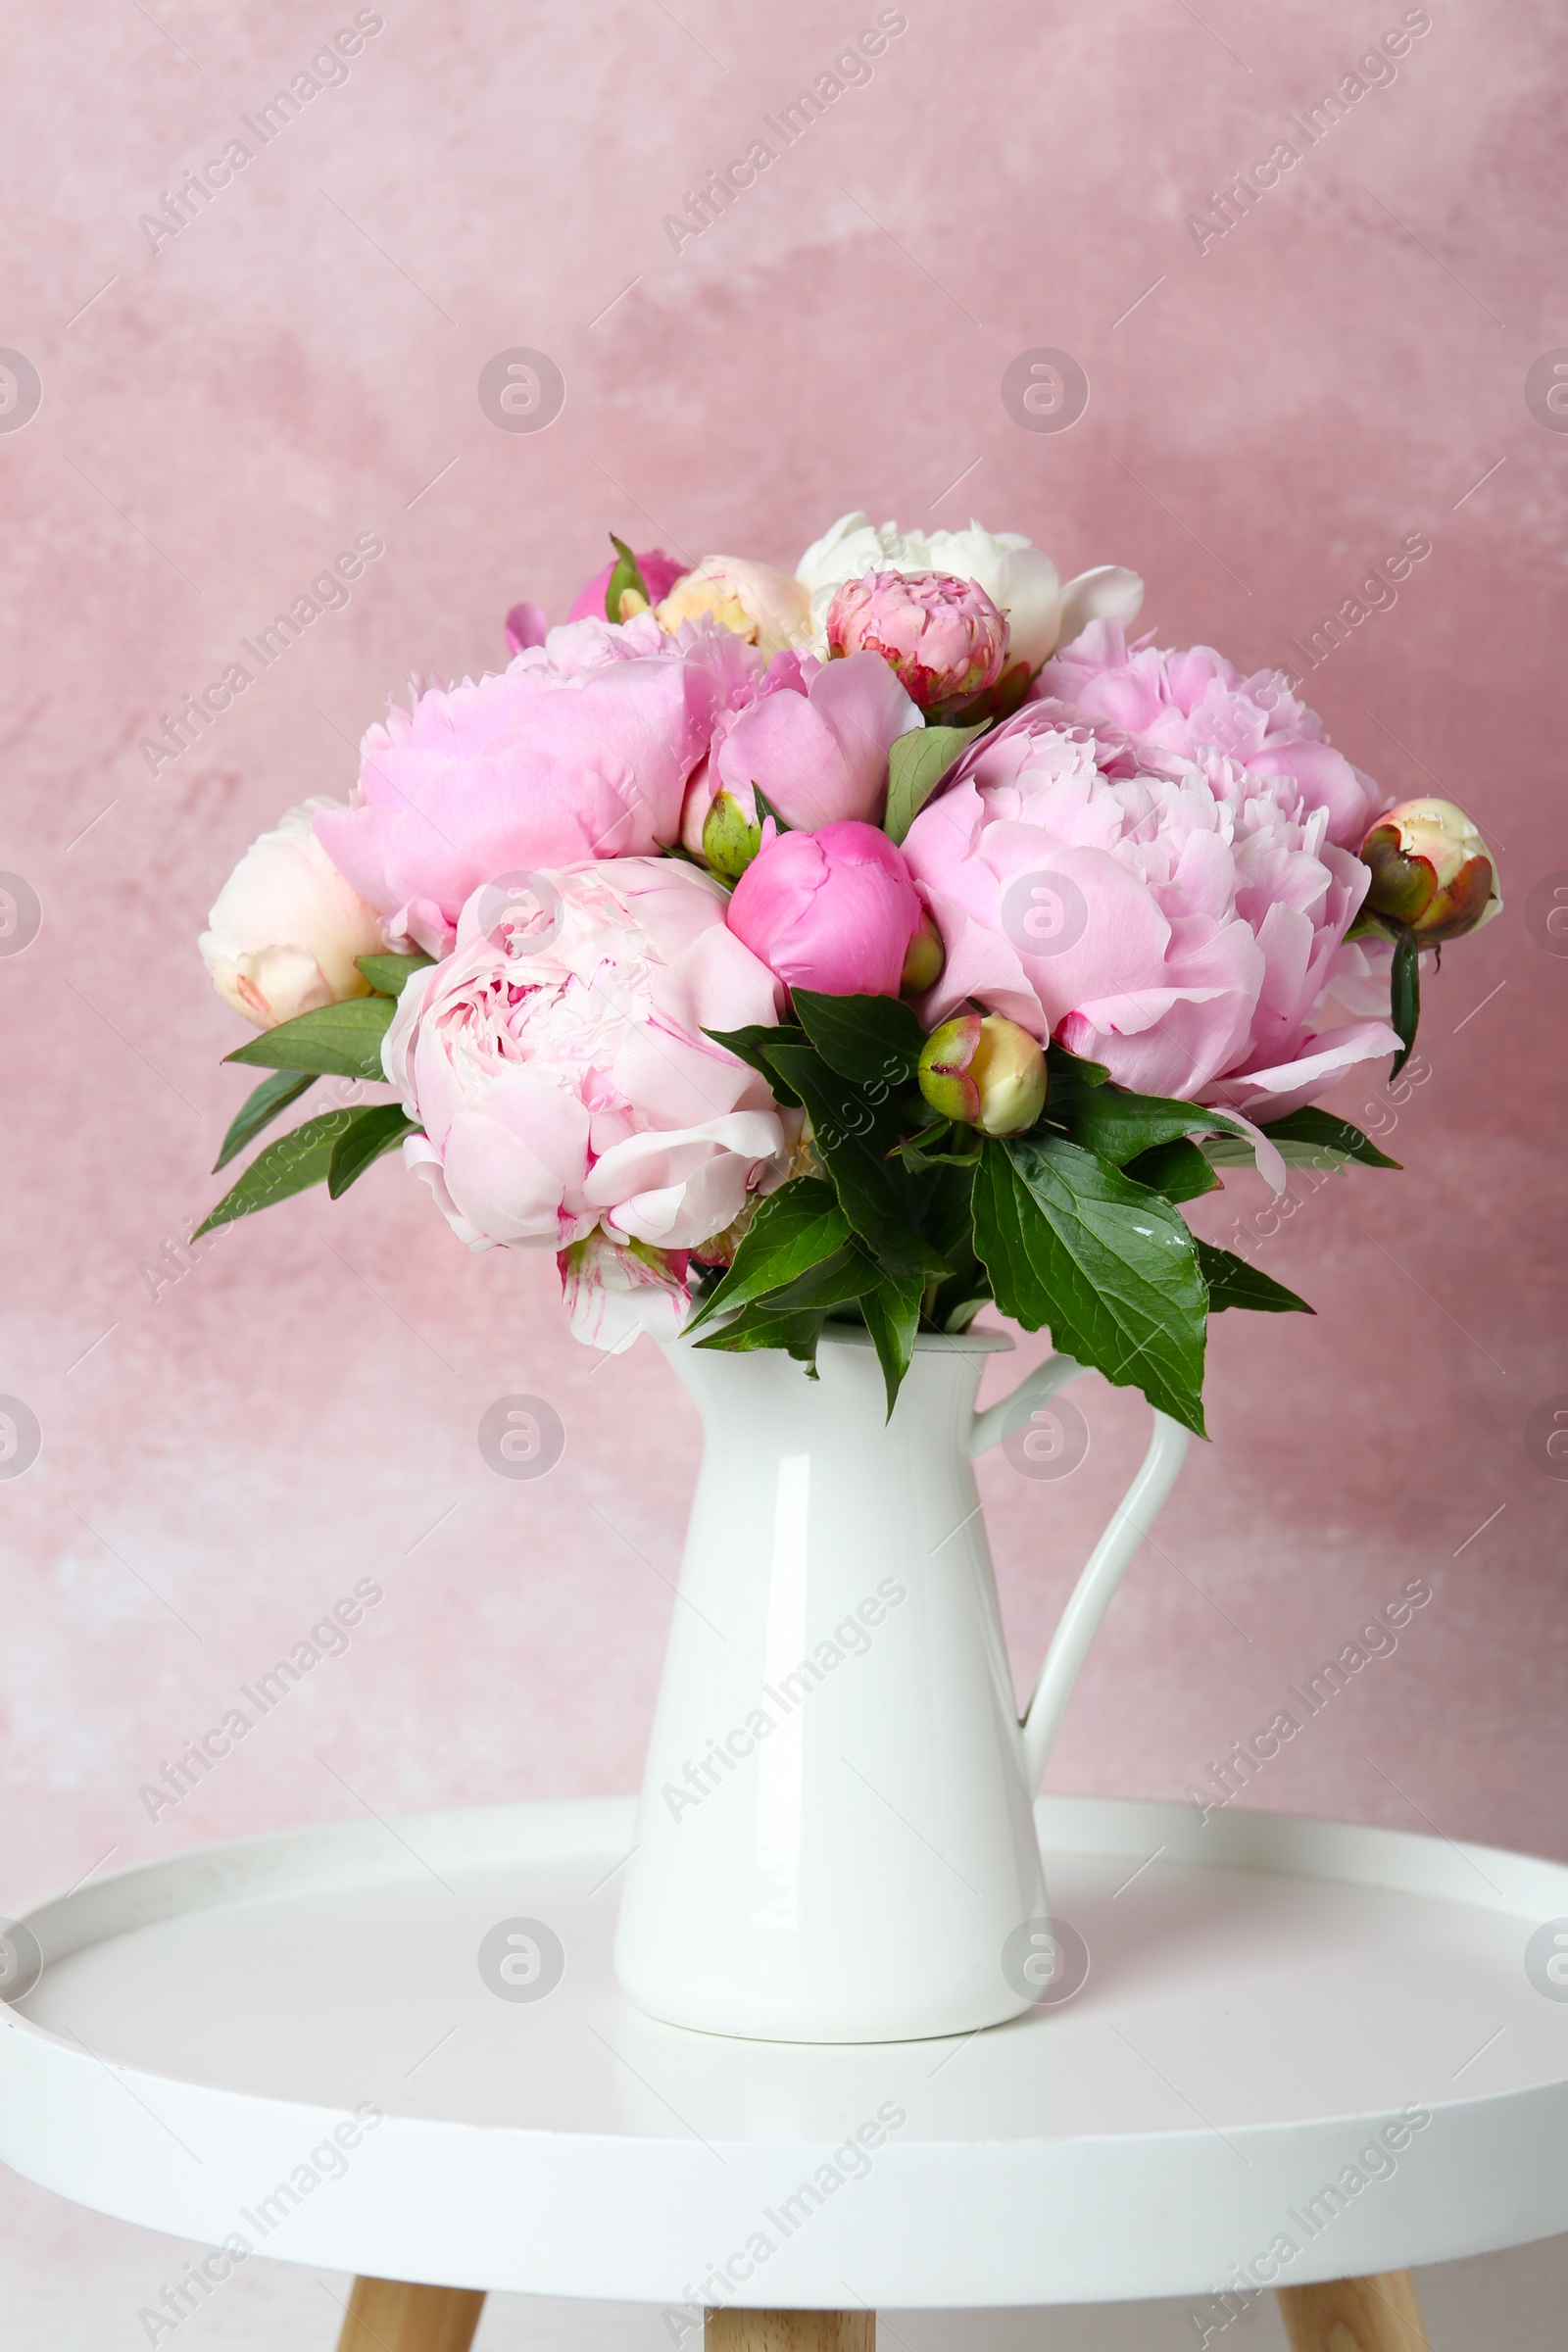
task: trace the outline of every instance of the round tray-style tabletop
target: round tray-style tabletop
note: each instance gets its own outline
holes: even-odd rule
[[[558,2295],[779,2307],[970,2306],[1129,2299],[1355,2276],[1508,2245],[1568,2229],[1568,2004],[1544,1923],[1568,1920],[1568,1868],[1482,1847],[1248,1812],[1102,1800],[1046,1799],[1039,1815],[1054,1908],[1087,1945],[1090,1974],[1071,1999],[965,2039],[843,2047],[745,2042],[663,2027],[629,2008],[610,1973],[618,1875],[634,1831],[629,1800],[587,1800],[468,1810],[263,1838],[135,1869],[38,1909],[9,1936],[25,1986],[30,1951],[43,1973],[0,2014],[0,2156],[27,2177],[96,2209],[184,2237],[384,2278]]]

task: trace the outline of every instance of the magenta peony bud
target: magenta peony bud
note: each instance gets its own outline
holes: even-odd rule
[[[946,1117],[974,1126],[990,1137],[1020,1135],[1034,1126],[1046,1104],[1048,1082],[1045,1054],[1039,1043],[1019,1025],[1003,1015],[967,1013],[945,1021],[927,1038],[918,1062],[919,1086],[926,1101]]]
[[[899,995],[906,956],[924,910],[899,850],[878,827],[857,821],[828,823],[814,833],[792,830],[768,838],[737,883],[727,910],[729,929],[787,985],[830,995]]]
[[[979,583],[941,572],[875,571],[841,585],[834,595],[825,621],[830,657],[870,650],[885,659],[913,702],[924,710],[957,703],[994,685],[1004,668],[1009,646],[1008,622]]]
[[[1474,931],[1501,909],[1494,864],[1479,832],[1462,808],[1443,799],[1424,799],[1402,803],[1381,815],[1367,832],[1358,853],[1373,874],[1364,909],[1409,928],[1424,946],[1437,946]]]

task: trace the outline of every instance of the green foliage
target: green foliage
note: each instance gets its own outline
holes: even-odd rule
[[[829,1183],[804,1177],[780,1188],[760,1204],[729,1267],[687,1328],[693,1332],[720,1311],[738,1309],[770,1293],[781,1290],[834,1254],[849,1238],[850,1225]]]
[[[1391,1080],[1398,1076],[1413,1050],[1419,1024],[1419,943],[1413,929],[1400,924],[1396,929],[1391,976],[1391,1019],[1400,1042],[1400,1049],[1390,1070]]]
[[[359,1114],[342,1108],[306,1121],[267,1146],[197,1229],[192,1240],[221,1225],[253,1213],[327,1179],[333,1151]]]
[[[912,1009],[898,999],[882,996],[829,996],[798,989],[792,992],[793,1009],[809,1042],[836,1074],[873,1092],[879,1086],[912,1087],[924,1034]]]
[[[753,1025],[733,1031],[709,1030],[704,1033],[768,1080],[777,1100],[788,1106],[799,1107],[799,1099],[781,1078],[770,1060],[770,1050],[781,1044],[807,1044],[805,1030],[785,1022],[775,1027]]]
[[[1205,1131],[1242,1135],[1241,1124],[1227,1113],[1183,1101],[1143,1095],[1108,1084],[1104,1075],[1089,1076],[1101,1065],[1081,1064],[1058,1049],[1048,1060],[1049,1087],[1045,1123],[1061,1128],[1068,1140],[1121,1167],[1144,1152]]]
[[[811,1121],[812,1141],[854,1233],[868,1245],[880,1264],[893,1275],[947,1271],[939,1253],[924,1240],[919,1223],[931,1180],[889,1160],[898,1141],[899,1120],[890,1102],[873,1102],[870,1092],[843,1079],[810,1047],[781,1046],[767,1056],[805,1106]]]
[[[336,1200],[373,1161],[397,1147],[406,1136],[416,1131],[416,1123],[406,1116],[399,1102],[376,1104],[354,1111],[348,1127],[332,1148],[327,1174],[328,1196]]]
[[[243,1151],[277,1115],[315,1083],[316,1073],[280,1069],[264,1079],[249,1095],[227,1130],[213,1172],[218,1173]]]
[[[383,995],[370,995],[314,1009],[265,1032],[224,1058],[230,1063],[342,1075],[384,1083],[380,1045],[397,1009],[394,999]]]
[[[421,953],[404,954],[380,953],[355,958],[357,966],[368,980],[375,994],[396,999],[414,973],[430,966],[434,959]]]
[[[966,726],[926,725],[899,737],[892,746],[889,759],[889,785],[883,830],[897,844],[903,844],[914,819],[969,742],[984,730],[985,722]]]
[[[1214,1313],[1233,1307],[1264,1312],[1300,1312],[1313,1315],[1316,1311],[1295,1293],[1234,1253],[1199,1240],[1197,1247],[1200,1267],[1209,1292],[1209,1312]]]
[[[1396,1170],[1401,1165],[1382,1152],[1365,1133],[1349,1122],[1309,1105],[1259,1129],[1278,1148],[1287,1166],[1341,1168],[1349,1163]],[[1254,1165],[1255,1148],[1250,1136],[1223,1136],[1205,1140],[1200,1149],[1215,1167]]]
[[[886,1276],[860,1298],[861,1309],[883,1371],[889,1418],[895,1406],[900,1388],[910,1364],[921,1316],[922,1285],[918,1276],[901,1278]]]
[[[1124,1172],[1134,1181],[1149,1187],[1172,1203],[1181,1203],[1220,1188],[1220,1179],[1198,1145],[1183,1136],[1148,1149],[1126,1163]]]
[[[1201,1396],[1208,1301],[1193,1237],[1173,1206],[1099,1156],[1066,1140],[1037,1135],[985,1146],[974,1178],[975,1242],[999,1305],[1030,1330],[1049,1326],[1054,1346],[1118,1385],[1137,1385],[1158,1409],[1204,1435]]]

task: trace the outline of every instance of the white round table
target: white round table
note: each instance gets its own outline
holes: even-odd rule
[[[1215,2336],[1250,2297],[1522,2243],[1568,2228],[1568,1989],[1542,1966],[1544,1922],[1568,1921],[1568,1868],[1479,1846],[1238,1810],[1056,1797],[1038,1813],[1054,1908],[1088,1947],[1089,1976],[1073,1996],[967,2039],[841,2047],[744,2042],[663,2027],[628,2007],[610,1973],[619,1867],[633,1838],[633,1804],[610,1799],[481,1808],[265,1838],[139,1867],[43,1906],[8,1932],[14,2000],[0,2004],[0,2156],[30,2179],[101,2211],[202,2243],[364,2275],[471,2292],[419,2308],[477,2317],[479,2289],[629,2300],[731,2313],[729,2344],[764,2340],[734,2315],[1187,2297]],[[443,2332],[411,2325],[400,2343],[466,2344],[472,2318]],[[850,2343],[800,2325],[765,2341]],[[1424,2342],[1375,2326],[1344,2342]]]

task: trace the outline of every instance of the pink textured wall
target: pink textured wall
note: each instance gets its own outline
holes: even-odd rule
[[[0,339],[38,369],[42,407],[0,440],[9,677],[0,863],[38,893],[42,932],[0,963],[6,1198],[3,1387],[38,1416],[42,1456],[0,1490],[4,1564],[2,1910],[92,1867],[264,1827],[506,1795],[626,1788],[637,1778],[697,1450],[694,1417],[654,1350],[603,1363],[565,1336],[547,1259],[466,1255],[395,1161],[335,1209],[318,1193],[227,1234],[173,1281],[144,1273],[219,1191],[206,1172],[242,1087],[217,1064],[239,1031],[205,982],[193,939],[232,860],[285,804],[349,787],[355,739],[410,675],[498,665],[504,608],[525,594],[560,612],[615,530],[695,558],[716,547],[787,562],[842,510],[1026,528],[1070,571],[1110,559],[1142,568],[1162,642],[1210,639],[1249,665],[1279,659],[1410,532],[1433,552],[1310,679],[1334,740],[1402,794],[1438,785],[1469,804],[1500,853],[1509,910],[1428,989],[1424,1083],[1396,1104],[1362,1087],[1339,1104],[1387,1130],[1408,1172],[1328,1185],[1262,1245],[1261,1262],[1317,1302],[1318,1320],[1224,1317],[1212,1340],[1211,1428],[1092,1659],[1053,1772],[1060,1788],[1177,1795],[1413,1578],[1434,1597],[1256,1782],[1251,1800],[1562,1851],[1563,1527],[1568,1492],[1527,1450],[1529,1416],[1568,1385],[1558,1275],[1568,964],[1526,905],[1567,858],[1557,706],[1566,420],[1525,399],[1531,366],[1568,338],[1560,270],[1560,11],[1430,3],[1430,28],[1236,225],[1199,242],[1186,220],[1406,14],[1395,0],[955,4],[906,0],[907,30],[708,231],[675,251],[662,221],[878,14],[861,5],[385,5],[355,62],[155,255],[138,223],[355,11],[91,0],[70,22],[30,11],[8,33],[8,293]],[[1021,1673],[1142,1443],[1142,1403],[1093,1384],[1089,1460],[1054,1488],[990,1462],[984,1484]],[[180,1806],[150,1822],[137,1789],[366,1576],[385,1589],[356,1633]],[[151,776],[137,745],[364,529],[387,552],[181,760]],[[517,1390],[550,1397],[567,1427],[565,1459],[537,1485],[498,1479],[475,1445],[484,1407]],[[998,390],[1008,362],[1039,345],[1074,354],[1093,395],[1071,431],[1022,430]],[[567,399],[546,431],[500,431],[475,396],[485,363],[516,345],[552,355]],[[1213,1232],[1266,1203],[1247,1176],[1204,1211]]]

